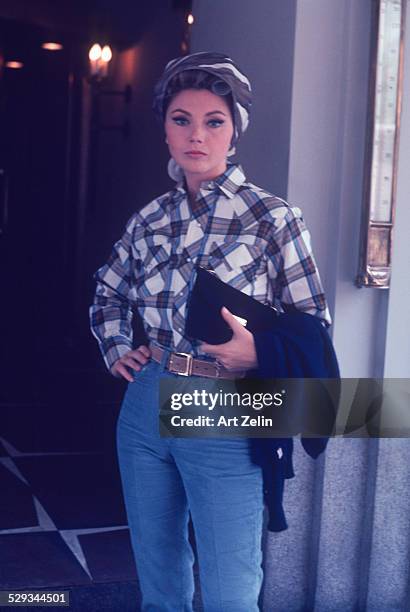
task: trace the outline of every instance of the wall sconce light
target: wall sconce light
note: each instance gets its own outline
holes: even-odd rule
[[[189,53],[190,49],[191,26],[194,24],[195,20],[194,16],[191,12],[185,15],[185,22],[184,33],[183,38],[181,42],[181,53],[184,55]]]
[[[112,58],[112,51],[110,47],[111,46],[106,45],[102,48],[101,55],[101,59],[104,64],[108,64],[108,62],[110,62]]]
[[[96,80],[100,80],[108,76],[108,65],[112,58],[112,51],[109,45],[105,45],[102,47],[97,43],[92,45],[89,51],[90,74],[92,79]]]
[[[124,137],[128,136],[130,132],[130,124],[127,118],[123,123],[115,124],[106,124],[101,121],[102,109],[102,102],[104,98],[111,97],[118,97],[123,99],[125,107],[130,104],[132,97],[132,86],[126,85],[123,90],[112,90],[104,88],[104,80],[108,73],[108,66],[113,56],[112,51],[109,45],[102,46],[98,43],[92,45],[89,51],[90,79],[88,79],[91,86],[92,99],[91,122],[91,129],[93,134],[105,131],[118,131],[122,132]]]

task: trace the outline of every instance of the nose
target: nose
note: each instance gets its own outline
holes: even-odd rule
[[[192,125],[191,133],[190,134],[189,138],[190,142],[203,142],[204,138],[204,134],[203,129],[201,125]]]

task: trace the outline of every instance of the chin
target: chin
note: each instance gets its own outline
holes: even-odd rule
[[[192,173],[201,173],[199,174],[211,172],[212,168],[203,160],[193,160],[190,163],[185,161],[179,164],[184,171]]]

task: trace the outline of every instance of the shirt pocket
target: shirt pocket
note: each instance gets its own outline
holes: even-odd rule
[[[152,295],[159,293],[165,289],[169,273],[172,245],[165,236],[156,236],[146,241],[143,249],[140,249],[141,262],[139,272],[139,286],[144,285]]]
[[[219,244],[215,241],[211,244],[208,259],[208,268],[214,270],[220,279],[231,284],[237,288],[252,293],[252,288],[258,276],[266,271],[266,266],[262,251],[259,245],[255,244],[255,240],[252,236],[247,242],[243,242],[241,236],[241,241],[224,242]]]

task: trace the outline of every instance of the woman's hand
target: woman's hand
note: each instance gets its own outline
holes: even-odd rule
[[[122,377],[131,383],[134,380],[127,368],[131,368],[137,372],[141,370],[141,366],[147,363],[151,356],[151,351],[146,345],[142,345],[135,349],[131,350],[126,353],[114,363],[110,370],[113,375],[118,378]]]
[[[231,340],[223,344],[215,345],[204,343],[200,345],[201,350],[213,357],[229,371],[246,370],[257,368],[258,364],[256,351],[253,334],[242,325],[226,307],[222,307],[221,312],[224,319],[231,328],[233,332],[233,336]]]

